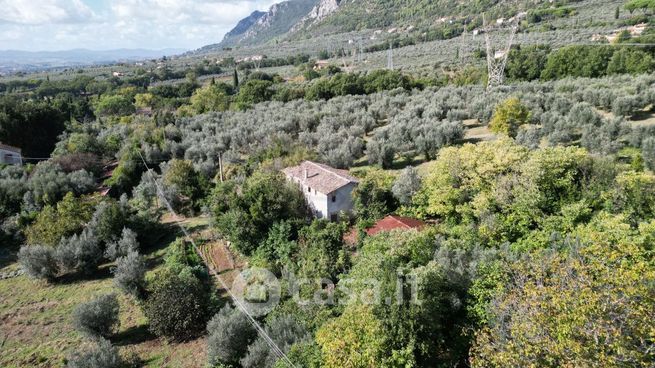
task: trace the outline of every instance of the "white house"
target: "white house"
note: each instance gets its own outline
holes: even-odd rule
[[[11,146],[0,143],[0,164],[15,165],[22,165],[22,160],[21,149]]]
[[[358,179],[350,175],[347,170],[336,169],[325,165],[309,161],[304,161],[299,165],[294,167],[290,167],[283,170],[288,180],[297,184],[304,194],[316,217],[328,219],[332,221],[337,221],[340,213],[351,214],[353,207],[352,193],[358,184]]]

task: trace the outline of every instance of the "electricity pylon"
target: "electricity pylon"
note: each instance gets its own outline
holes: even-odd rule
[[[390,42],[389,47],[389,49],[387,53],[387,69],[392,70],[394,69],[393,58],[393,53],[392,42]]]
[[[519,15],[515,16],[509,25],[509,36],[506,44],[504,48],[498,49],[492,47],[491,35],[493,32],[502,31],[508,27],[503,24],[505,23],[496,21],[495,24],[487,24],[486,17],[483,13],[483,19],[486,47],[486,52],[488,71],[488,78],[487,89],[489,89],[503,84],[505,77],[505,69],[510,50],[519,27]]]

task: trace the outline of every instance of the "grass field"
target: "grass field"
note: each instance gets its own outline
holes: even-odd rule
[[[0,367],[64,367],[69,354],[87,341],[71,326],[71,313],[79,303],[87,301],[101,294],[119,291],[114,287],[109,265],[103,265],[92,279],[63,279],[52,285],[23,276],[0,281]],[[160,340],[148,332],[146,320],[135,300],[120,294],[120,328],[110,339],[125,356],[135,354],[139,356],[146,367],[203,367],[206,360],[204,338],[177,344],[170,344]],[[160,246],[145,251],[151,273],[159,267],[168,246],[176,236],[170,236],[161,242]],[[9,254],[5,254],[0,263],[0,272],[15,270],[18,266]],[[208,219],[194,219],[184,223],[192,229],[204,229],[207,225]]]

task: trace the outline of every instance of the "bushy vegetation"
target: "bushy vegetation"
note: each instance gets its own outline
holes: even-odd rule
[[[96,368],[100,367],[107,368],[119,368],[123,366],[123,362],[116,347],[112,346],[111,342],[105,339],[99,339],[95,346],[87,347],[83,348],[71,355],[68,359],[67,368]]]
[[[249,255],[256,251],[268,234],[268,228],[273,224],[283,221],[304,220],[310,215],[302,194],[298,188],[288,183],[280,173],[268,173],[260,172],[250,177],[244,182],[239,194],[234,188],[227,187],[227,198],[223,196],[224,191],[220,190],[214,202],[215,206],[217,226],[240,252]]]
[[[19,255],[21,263],[31,276],[56,282],[56,277],[68,273],[88,276],[94,273],[99,265],[106,261],[113,261],[139,249],[138,234],[124,226],[131,226],[142,232],[146,240],[153,220],[139,215],[126,203],[109,199],[102,201],[89,197],[76,198],[70,192],[54,207],[46,206],[36,214],[32,223],[25,228],[27,246],[23,247]]]
[[[307,337],[305,329],[295,321],[294,317],[286,316],[272,319],[266,326],[265,331],[272,341],[284,352],[288,351],[292,345],[303,340]],[[262,367],[271,368],[279,358],[278,354],[274,352],[264,338],[260,336],[248,347],[247,354],[241,359],[240,364],[245,368],[249,368]]]
[[[119,322],[119,304],[116,295],[112,294],[106,294],[98,297],[86,303],[78,305],[74,311],[72,316],[73,320],[73,324],[78,331],[87,336],[94,338],[103,337],[107,338],[114,332]]]
[[[22,267],[30,277],[41,279],[52,280],[57,276],[58,272],[57,262],[55,256],[53,248],[48,246],[33,245],[33,246],[22,246],[18,255]]]
[[[209,322],[207,326],[208,335],[208,361],[211,366],[215,366],[219,364],[237,364],[240,358],[244,356],[247,350],[248,345],[254,340],[257,334],[255,329],[244,313],[227,305],[220,310]]]
[[[114,275],[114,284],[122,291],[139,299],[143,299],[145,296],[146,285],[145,281],[146,265],[142,256],[136,251],[127,251],[125,256],[121,257],[116,260],[116,267],[113,271]]]
[[[179,240],[170,250],[165,259],[166,266],[147,279],[146,292],[147,296],[143,304],[143,310],[149,322],[149,329],[157,336],[173,341],[183,341],[196,336],[204,331],[215,304],[211,292],[207,271],[198,256],[184,241]]]

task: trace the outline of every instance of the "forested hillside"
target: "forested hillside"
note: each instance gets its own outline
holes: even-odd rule
[[[651,2],[563,2],[530,8],[508,56],[504,83],[488,86],[486,48],[460,34],[486,10],[496,18],[517,12],[494,2],[343,1],[337,11],[297,33],[421,24],[435,32],[422,38],[408,32],[370,41],[361,60],[347,61],[342,50],[324,48],[316,40],[288,39],[259,60],[237,60],[269,49],[262,45],[146,61],[141,65],[122,65],[11,76],[0,79],[0,142],[21,149],[23,165],[0,165],[0,367],[280,367],[334,368],[411,367],[651,367],[655,364],[655,54]],[[351,203],[351,208],[319,219],[312,197],[345,180],[353,191],[326,190],[325,203]],[[291,182],[282,170],[302,164],[330,173],[325,181],[305,188],[303,180],[319,180],[306,170]],[[380,68],[375,58],[387,59],[388,40],[398,50],[395,67]],[[454,16],[453,23],[427,24],[443,15]],[[333,36],[346,41],[358,33]],[[246,24],[232,35],[246,34]]]

